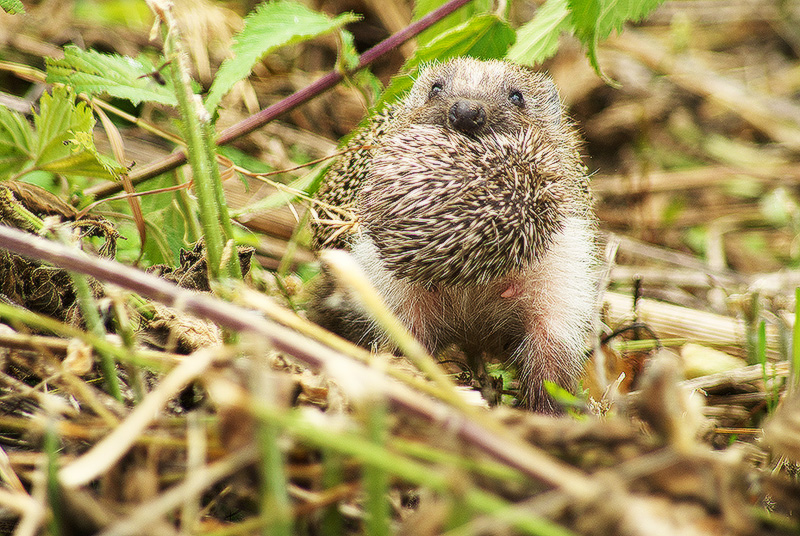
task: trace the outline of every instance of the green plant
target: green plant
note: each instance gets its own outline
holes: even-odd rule
[[[165,49],[153,58],[135,58],[65,47],[63,59],[48,59],[46,80],[56,87],[43,98],[32,127],[21,115],[0,108],[0,179],[31,180],[35,172],[68,177],[75,193],[86,194],[84,177],[116,180],[112,188],[94,189],[99,198],[111,194],[157,177],[159,189],[187,184],[166,174],[189,161],[198,202],[196,208],[179,193],[175,207],[169,191],[141,202],[150,224],[147,241],[158,246],[141,245],[151,263],[169,258],[199,218],[207,248],[209,270],[213,278],[236,278],[235,235],[222,191],[218,146],[225,145],[344,80],[375,86],[374,78],[354,76],[387,50],[428,28],[419,38],[420,47],[381,95],[378,104],[400,98],[419,64],[467,54],[483,58],[506,58],[533,66],[555,53],[560,33],[574,33],[584,44],[596,69],[596,44],[628,20],[640,18],[660,2],[650,0],[618,5],[613,2],[548,0],[530,22],[516,29],[500,14],[490,12],[492,2],[475,2],[461,13],[453,12],[467,0],[419,2],[413,25],[357,58],[348,33],[341,28],[355,16],[330,18],[288,1],[261,4],[247,19],[233,49],[234,56],[220,67],[205,99],[190,76],[171,5],[154,0],[150,4],[160,20]],[[449,522],[456,533],[470,533],[469,521],[481,515],[527,534],[569,534],[546,516],[520,508],[476,484],[451,477],[473,472],[513,485],[531,481],[558,489],[566,497],[588,499],[590,478],[521,441],[459,398],[449,381],[410,336],[398,328],[396,336],[419,369],[435,380],[435,386],[406,378],[401,390],[352,356],[343,354],[335,341],[326,346],[300,333],[301,319],[292,318],[294,331],[216,298],[191,293],[109,261],[96,262],[57,244],[50,247],[39,239],[2,234],[0,246],[30,254],[74,272],[88,275],[212,320],[234,332],[249,332],[264,344],[291,355],[309,367],[341,370],[349,368],[381,398],[363,413],[359,430],[337,430],[330,423],[320,424],[304,412],[270,405],[252,387],[232,406],[256,420],[257,448],[237,451],[198,473],[212,483],[257,459],[262,478],[258,516],[248,522],[267,533],[292,533],[284,438],[321,450],[327,466],[326,485],[338,483],[346,461],[359,467],[373,534],[387,533],[391,522],[386,493],[394,479],[430,490],[450,504]],[[341,47],[337,69],[303,90],[218,134],[215,122],[224,95],[266,55],[281,47],[330,32],[339,32]],[[114,460],[98,447],[60,470],[57,429],[48,422],[46,446],[53,533],[61,532],[63,518],[58,485],[82,486],[105,473],[96,460],[110,465],[126,453],[150,421],[127,418],[125,424],[136,425],[121,449],[110,431],[103,447],[114,449]],[[174,142],[178,151],[145,169],[127,169],[127,162],[98,154],[92,136],[96,113],[109,133],[115,129],[98,110],[126,121],[134,121]],[[137,349],[112,345],[105,337],[99,319],[90,314],[88,334],[0,302],[0,316],[88,342],[102,355],[108,391],[121,399],[113,359],[158,371],[174,364]],[[421,448],[389,437],[392,413],[398,410],[437,425],[447,420],[448,431],[494,457],[490,460],[474,460],[460,453]],[[222,385],[226,380],[210,371],[213,358],[205,352],[177,365],[161,383],[166,392],[148,393],[136,407],[149,420],[189,382],[201,381],[204,373]],[[106,97],[175,108],[179,117],[180,138],[103,102]],[[273,208],[312,194],[324,169],[320,167],[238,214]],[[84,312],[94,307],[82,276],[75,279]],[[336,533],[343,521],[328,511],[328,533]],[[22,9],[20,3],[6,0],[0,5],[9,12]],[[193,474],[185,479],[185,488],[200,478]],[[390,314],[381,319],[391,327]],[[449,14],[436,28],[430,26]],[[236,390],[226,384],[228,395]]]
[[[197,92],[199,86],[189,78],[180,36],[169,4],[153,1],[149,4],[162,21],[165,47],[159,57],[129,57],[66,46],[62,59],[47,59],[46,81],[64,87],[43,98],[41,112],[35,116],[35,131],[18,114],[0,108],[0,140],[5,148],[0,164],[0,176],[27,179],[36,170],[73,177],[103,178],[131,184],[130,189],[141,181],[169,171],[189,159],[198,200],[197,210],[208,250],[210,273],[215,277],[237,275],[236,256],[224,253],[235,238],[220,182],[217,149],[323,91],[366,66],[393,47],[446,16],[435,28],[420,35],[418,49],[381,95],[380,103],[394,101],[409,87],[414,70],[422,63],[462,55],[491,58],[506,58],[534,66],[556,52],[560,33],[574,33],[583,43],[597,72],[596,44],[628,20],[638,20],[658,5],[661,0],[640,0],[622,5],[612,1],[586,0],[548,0],[528,23],[514,30],[499,14],[490,12],[492,2],[434,1],[419,2],[414,13],[419,20],[405,32],[382,43],[358,58],[350,45],[352,38],[342,27],[358,18],[350,13],[332,19],[289,0],[262,4],[249,15],[232,48],[233,56],[222,63],[205,98]],[[340,68],[311,86],[217,135],[214,124],[220,100],[237,82],[247,77],[254,65],[276,49],[332,32],[340,33]],[[128,120],[137,119],[99,101],[104,96],[126,100],[135,105],[147,103],[180,108],[183,149],[147,169],[126,170],[125,164],[97,153],[92,140],[93,114],[101,108]],[[174,262],[175,246],[184,243],[194,225],[194,215],[186,213],[187,203],[182,200],[182,212],[165,196],[147,207],[149,224],[160,219],[164,225],[151,225],[148,230],[158,246],[144,249],[150,262]],[[255,210],[295,200],[295,195],[284,195],[263,201]],[[312,193],[318,182],[305,180],[297,185],[306,193]],[[15,2],[1,6],[8,12],[21,11]],[[138,222],[143,243],[146,237],[145,222]],[[106,188],[100,195],[112,194],[115,188]],[[358,79],[374,86],[374,78]],[[81,194],[81,183],[76,181],[74,190]],[[223,258],[230,259],[229,266],[219,265]],[[77,94],[86,102],[74,103]],[[51,121],[54,116],[68,121]]]

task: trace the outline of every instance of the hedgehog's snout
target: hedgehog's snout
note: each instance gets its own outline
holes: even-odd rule
[[[457,101],[451,107],[448,114],[448,118],[450,126],[466,134],[472,134],[478,131],[486,122],[487,116],[483,104],[478,101],[462,99]]]

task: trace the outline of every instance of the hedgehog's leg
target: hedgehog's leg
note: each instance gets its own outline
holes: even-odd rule
[[[502,400],[503,384],[503,378],[492,376],[488,371],[486,366],[487,360],[490,356],[483,352],[466,348],[464,349],[467,365],[473,377],[473,383],[479,387],[480,393],[484,401],[491,407],[500,405]]]
[[[515,360],[518,364],[521,396],[524,406],[536,412],[550,414],[558,414],[564,412],[547,392],[544,386],[544,381],[550,381],[569,391],[573,391],[581,370],[583,359],[582,352],[576,351],[575,346],[560,338],[552,331],[542,326],[540,322],[535,323],[515,353]]]
[[[360,306],[358,301],[350,294],[348,290],[337,284],[331,274],[323,269],[311,292],[311,298],[308,305],[308,315],[309,319],[332,332],[354,343],[370,349],[377,343],[378,333],[374,322],[368,316]]]
[[[556,412],[555,403],[545,392],[542,382],[549,380],[569,390],[573,388],[582,368],[587,337],[590,331],[595,308],[598,272],[595,257],[596,246],[593,222],[576,218],[565,221],[564,232],[556,236],[546,255],[523,274],[521,307],[525,330],[523,341],[517,348],[514,356],[519,364],[522,388],[528,406],[537,411],[552,413]]]

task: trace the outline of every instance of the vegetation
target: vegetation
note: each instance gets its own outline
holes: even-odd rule
[[[799,12],[789,3],[764,1],[758,14],[732,2],[711,11],[686,1],[547,0],[543,3],[421,0],[347,12],[336,2],[267,1],[246,12],[249,3],[59,0],[39,4],[0,0],[0,25],[9,37],[0,46],[0,495],[0,532],[12,534],[378,534],[597,534],[798,533],[797,431],[800,330],[794,322],[800,290],[796,175],[800,143]],[[303,319],[303,300],[319,265],[308,249],[308,220],[319,215],[313,196],[336,147],[368,112],[401,97],[421,64],[462,55],[510,60],[551,71],[583,132],[609,264],[598,337],[579,393],[554,392],[571,414],[557,419],[514,410],[515,381],[503,364],[492,364],[507,405],[484,410],[455,352],[436,361],[396,324],[346,258],[331,252],[326,259],[344,283],[358,290],[406,356],[375,355],[346,343]]]

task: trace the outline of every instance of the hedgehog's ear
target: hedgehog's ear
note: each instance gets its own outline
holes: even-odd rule
[[[548,75],[542,78],[542,91],[540,97],[540,104],[543,114],[551,120],[553,124],[558,125],[562,122],[563,109],[558,89],[554,82]]]
[[[542,116],[550,120],[553,125],[559,126],[563,120],[563,107],[558,89],[550,75],[544,72],[538,71],[532,67],[524,65],[519,66],[532,78],[533,84],[537,89],[535,98],[537,107],[540,109]]]

